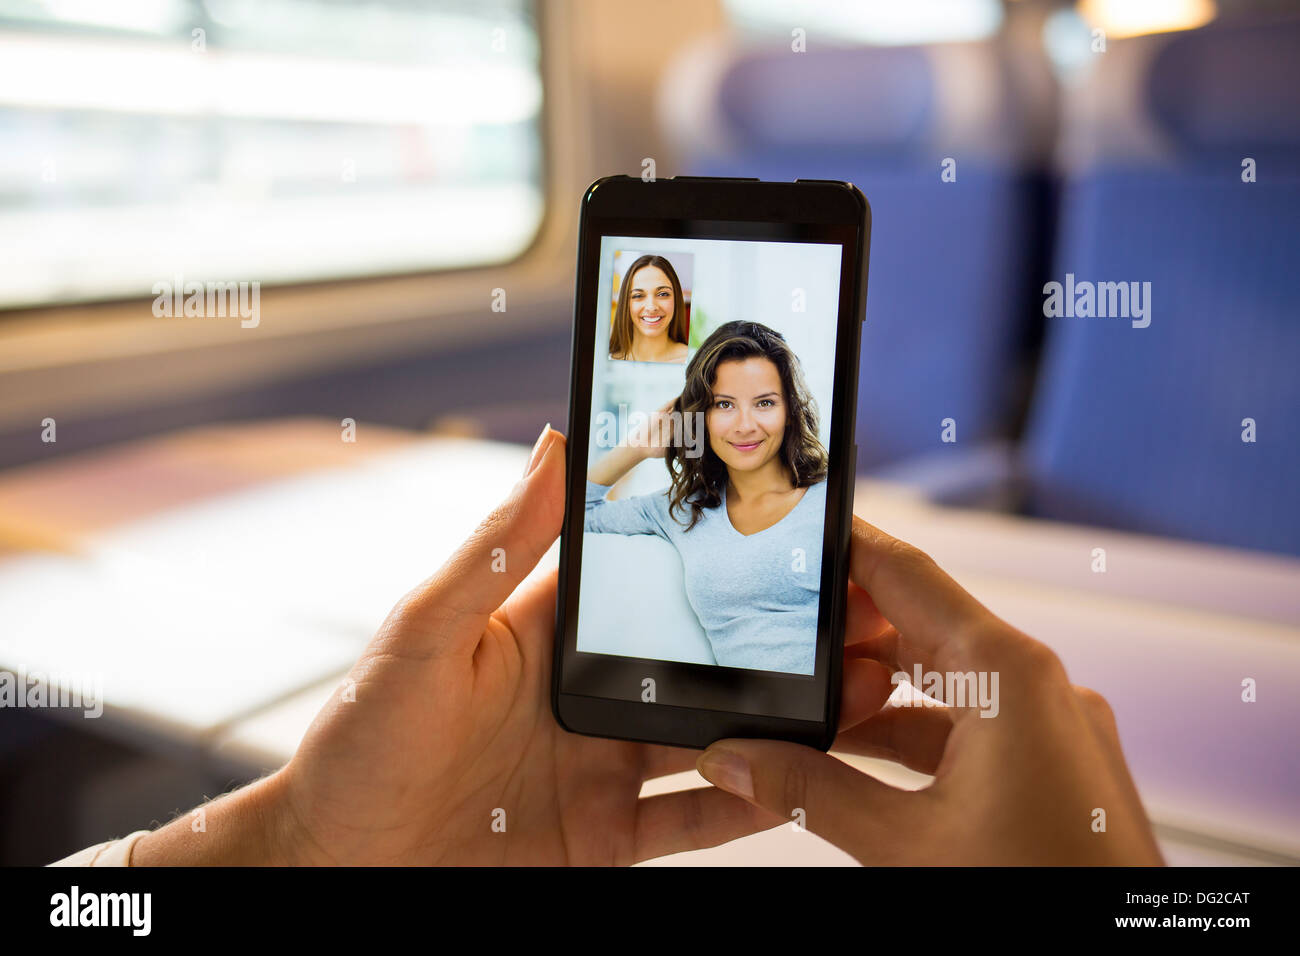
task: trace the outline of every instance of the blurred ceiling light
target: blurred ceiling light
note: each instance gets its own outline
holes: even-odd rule
[[[145,43],[103,44],[88,40],[13,35],[0,37],[0,104],[39,109],[73,109],[188,116],[199,115],[384,124],[411,122],[454,125],[508,123],[532,119],[541,107],[541,82],[535,71],[519,65],[392,66],[354,61],[209,50],[202,54],[191,53],[188,45]]]
[[[1080,17],[1075,9],[1066,7],[1054,11],[1044,19],[1042,35],[1043,47],[1059,79],[1065,82],[1082,73],[1084,69],[1096,56],[1090,52],[1090,25]]]
[[[1124,37],[1192,29],[1205,25],[1217,15],[1217,9],[1214,0],[1079,0],[1078,7],[1079,13],[1091,26],[1102,28],[1108,37]]]
[[[994,34],[1002,22],[1002,7],[998,0],[925,0],[921,2],[899,2],[851,0],[806,0],[792,7],[788,0],[725,0],[726,9],[739,26],[767,35],[778,33],[788,38],[794,28],[807,30],[809,44],[837,45],[849,42],[889,45],[960,41],[977,39]]]

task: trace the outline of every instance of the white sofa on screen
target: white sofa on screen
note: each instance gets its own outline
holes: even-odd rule
[[[579,651],[654,659],[710,664],[716,663],[704,632],[686,597],[683,565],[674,547],[655,535],[584,534],[577,647]]]

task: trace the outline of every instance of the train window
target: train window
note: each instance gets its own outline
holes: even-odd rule
[[[292,282],[460,267],[506,261],[524,251],[540,225],[543,211],[540,50],[532,0],[452,0],[434,5],[408,0],[113,0],[0,0],[0,291],[0,307],[149,295],[160,280]]]

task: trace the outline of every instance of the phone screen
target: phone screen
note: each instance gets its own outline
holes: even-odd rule
[[[624,235],[598,237],[594,305],[589,417],[585,447],[574,446],[573,466],[586,469],[573,656],[563,675],[565,691],[634,700],[651,685],[660,702],[804,719],[819,719],[826,665],[822,569],[831,505],[841,490],[831,486],[834,416],[837,381],[837,337],[851,263],[841,242]]]

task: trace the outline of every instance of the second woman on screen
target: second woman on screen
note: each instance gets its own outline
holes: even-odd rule
[[[681,284],[676,271],[668,259],[658,255],[643,255],[634,261],[624,274],[611,324],[610,359],[620,360],[680,364],[685,362],[688,351],[688,317]]]

